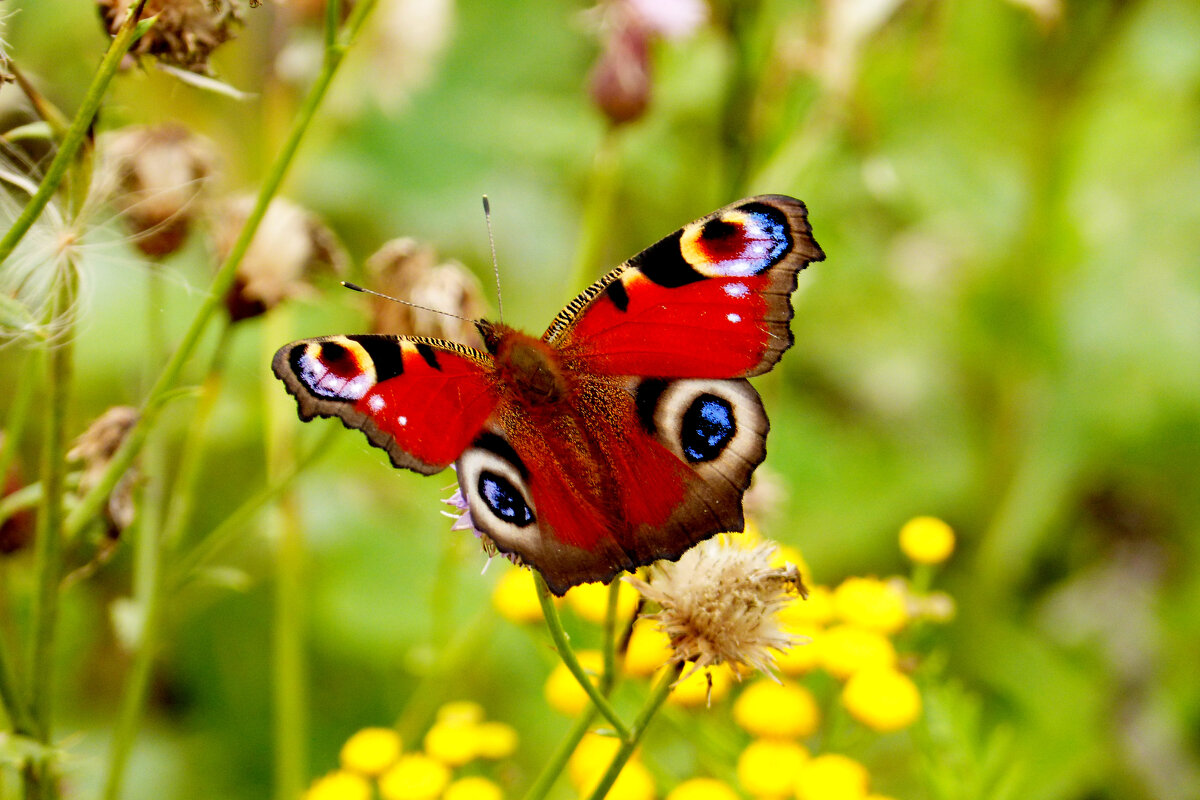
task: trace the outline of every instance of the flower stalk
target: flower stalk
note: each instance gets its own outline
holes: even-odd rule
[[[622,744],[590,796],[590,800],[603,800],[637,747],[650,723],[670,694],[673,685],[681,671],[682,665],[678,664],[671,668],[663,671],[634,722],[633,728],[627,736],[622,737]]]
[[[549,588],[540,573],[534,572],[538,592],[538,596],[549,631],[558,653],[564,664],[576,679],[596,708],[612,726],[622,740],[628,740],[631,735],[630,729],[619,716],[597,686],[592,682],[580,664],[571,646],[557,610],[552,600]]]

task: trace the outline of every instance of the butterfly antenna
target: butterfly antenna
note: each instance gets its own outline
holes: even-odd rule
[[[499,321],[503,323],[503,317],[502,298],[500,288],[500,280],[496,252],[496,248],[490,216],[490,203],[486,194],[482,196],[482,200],[488,232],[492,258],[492,262],[495,279],[497,295],[497,301]]]
[[[404,300],[369,289],[347,281],[340,281],[341,285],[350,290],[375,296],[394,302],[415,308],[450,317],[470,323],[474,324],[475,320],[455,314],[443,310],[421,305]]]

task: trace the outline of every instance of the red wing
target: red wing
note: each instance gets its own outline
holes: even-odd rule
[[[719,378],[747,377],[768,371],[792,343],[790,294],[796,289],[798,271],[825,256],[812,237],[803,203],[790,197],[771,195],[742,200],[680,229],[626,262],[584,291],[557,316],[542,338],[562,351],[564,359],[577,368],[599,374]]]
[[[363,335],[326,337],[293,342],[277,351],[271,367],[297,400],[301,419],[308,420],[316,416],[340,418],[347,427],[361,429],[372,444],[387,451],[394,465],[430,475],[453,463],[479,432],[498,402],[492,360],[484,354],[459,344],[420,337]]]

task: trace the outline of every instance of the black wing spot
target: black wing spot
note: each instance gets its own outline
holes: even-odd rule
[[[652,435],[656,434],[655,414],[660,399],[668,384],[667,380],[653,378],[643,380],[637,387],[635,394],[635,404],[639,422],[645,431]]]
[[[513,465],[524,480],[528,480],[529,472],[522,460],[506,439],[492,432],[485,432],[475,439],[474,446],[488,451]]]
[[[403,354],[398,340],[390,338],[374,336],[351,336],[351,340],[356,342],[361,346],[371,359],[375,370],[377,383],[403,374]]]
[[[416,348],[418,353],[430,368],[440,371],[441,368],[437,358],[436,351],[430,345],[423,343],[417,343]]]
[[[736,433],[737,427],[732,406],[727,399],[706,393],[698,396],[683,415],[680,436],[681,448],[689,463],[712,461],[722,453]]]
[[[653,282],[666,288],[676,288],[703,280],[705,276],[692,267],[685,259],[680,248],[681,230],[665,238],[631,259],[630,265],[641,270],[644,275]]]
[[[479,474],[477,489],[480,496],[490,511],[503,521],[519,527],[525,527],[532,523],[534,519],[532,511],[519,490],[506,478],[493,472],[485,470]]]
[[[615,280],[606,288],[605,293],[608,298],[619,311],[623,312],[627,311],[630,300],[628,293],[622,281],[619,279]]]
[[[710,240],[720,240],[735,235],[740,235],[743,231],[742,227],[719,218],[714,218],[705,223],[702,229],[701,237]]]

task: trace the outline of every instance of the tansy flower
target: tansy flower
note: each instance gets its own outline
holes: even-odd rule
[[[625,672],[631,675],[643,677],[648,676],[670,661],[673,654],[668,637],[656,625],[652,620],[642,618],[636,621],[633,626],[626,650],[624,664]]]
[[[921,709],[921,696],[916,686],[908,676],[890,667],[873,667],[857,671],[848,679],[841,695],[842,703],[853,716],[868,727],[880,732],[888,732],[902,729],[912,724],[919,716]]]
[[[434,800],[443,792],[450,780],[450,771],[444,764],[428,756],[421,754],[409,754],[401,756],[397,763],[379,777],[378,788],[384,800]]]
[[[370,727],[358,731],[347,740],[340,752],[340,762],[343,769],[364,775],[377,776],[393,765],[401,755],[401,743],[399,735],[392,728]]]
[[[781,568],[769,566],[776,547],[767,542],[748,548],[731,546],[725,536],[705,540],[689,550],[676,562],[657,562],[652,569],[653,577],[649,583],[634,577],[625,577],[648,600],[657,604],[661,609],[648,617],[656,620],[671,641],[674,662],[692,661],[697,669],[724,663],[749,666],[770,673],[775,663],[771,650],[782,651],[793,644],[794,638],[779,627],[778,614],[798,593],[805,594],[799,573],[794,566]]]
[[[437,721],[441,723],[481,723],[485,718],[485,711],[481,705],[472,701],[461,700],[445,703],[439,709],[436,716]]]
[[[809,624],[788,624],[785,629],[796,637],[796,642],[794,646],[783,652],[777,658],[777,666],[781,673],[790,676],[796,676],[804,674],[816,668],[820,663],[820,649],[818,641],[823,632],[819,627]]]
[[[808,589],[807,595],[803,598],[795,598],[780,610],[779,617],[785,627],[811,625],[824,625],[833,620],[834,616],[833,596],[831,591],[823,585],[815,585]]]
[[[737,793],[729,786],[723,782],[712,778],[693,778],[679,784],[667,794],[666,800],[740,800]]]
[[[780,684],[762,680],[749,685],[734,702],[733,719],[746,731],[758,737],[780,739],[805,737],[814,733],[820,724],[820,713],[815,699],[808,689],[790,682]]]
[[[900,546],[905,555],[913,561],[920,564],[938,564],[949,558],[955,548],[955,534],[948,524],[938,518],[927,516],[921,516],[912,519],[903,526],[899,534]]]
[[[654,800],[656,793],[654,778],[647,767],[642,762],[631,760],[624,765],[605,797],[609,800]],[[582,786],[580,791],[581,797],[590,797],[603,774],[602,771],[594,780]]]
[[[900,630],[907,621],[906,598],[891,585],[875,578],[851,577],[842,582],[833,593],[833,604],[836,615],[846,622],[864,628],[886,634],[892,634]]]
[[[890,667],[896,664],[896,653],[893,643],[883,634],[849,625],[839,625],[825,631],[819,638],[819,657],[822,666],[836,677],[844,679],[864,668],[881,666]]]
[[[362,776],[351,772],[341,771],[334,771],[316,780],[303,794],[303,800],[371,800],[373,794],[371,786],[368,780]]]
[[[576,585],[565,594],[566,603],[582,618],[596,624],[601,624],[606,620],[609,589],[608,585],[596,582]],[[618,585],[617,620],[627,620],[632,616],[636,608],[638,597],[636,590],[624,581]]]
[[[809,757],[808,751],[802,745],[790,740],[766,739],[755,739],[743,750],[737,762],[737,775],[742,788],[755,798],[771,799],[787,797],[793,793],[800,770]]]
[[[588,696],[565,664],[560,662],[553,669],[544,686],[544,696],[551,707],[569,716],[576,716],[586,707],[589,701]],[[599,651],[585,650],[576,653],[579,663],[589,675],[599,675],[603,668],[603,659]]]
[[[508,757],[514,753],[518,744],[518,736],[516,731],[513,727],[502,722],[493,721],[481,723],[477,726],[475,731],[477,755],[482,758],[491,759],[500,759]]]
[[[499,786],[486,778],[478,776],[471,776],[456,780],[448,786],[442,796],[442,800],[502,800],[503,794]]]
[[[668,698],[669,703],[690,708],[710,705],[714,701],[719,701],[727,695],[733,682],[734,676],[733,670],[726,664],[707,669],[691,669],[685,664],[683,677],[675,683]]]
[[[846,756],[838,754],[823,754],[808,761],[801,768],[796,785],[796,797],[800,800],[866,800],[869,782],[869,773],[861,764]]]
[[[590,731],[580,741],[568,762],[568,776],[571,782],[577,789],[594,782],[603,774],[621,746],[620,740],[610,736],[603,736]],[[637,760],[637,751],[635,751],[629,763]]]
[[[477,754],[476,723],[467,721],[441,721],[434,724],[427,732],[423,740],[425,753],[451,767],[463,765],[475,759]]]

